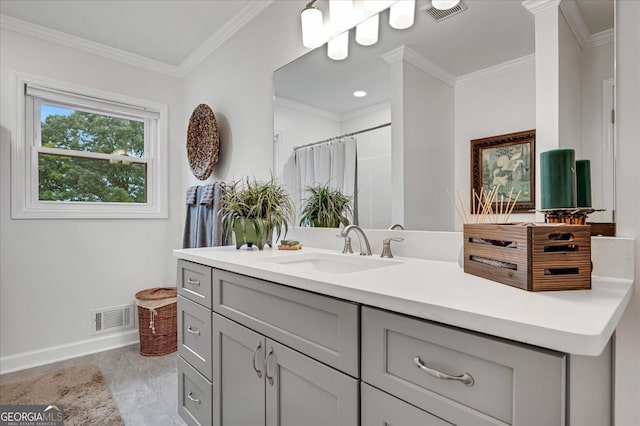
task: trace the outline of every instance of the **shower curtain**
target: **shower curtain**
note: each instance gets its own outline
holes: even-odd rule
[[[293,193],[299,213],[307,195],[305,189],[308,186],[329,184],[331,188],[338,189],[345,195],[353,197],[353,214],[352,223],[357,224],[358,215],[357,210],[357,146],[356,139],[352,137],[347,137],[337,140],[298,149],[295,152],[295,185]]]

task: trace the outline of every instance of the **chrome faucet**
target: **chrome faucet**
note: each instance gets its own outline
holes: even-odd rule
[[[394,257],[391,250],[391,241],[400,242],[404,241],[404,238],[388,238],[383,240],[383,250],[380,257],[385,258],[392,258]]]
[[[359,241],[360,247],[360,255],[372,255],[370,244],[364,232],[359,226],[355,225],[349,225],[344,228],[339,236],[345,239],[345,248],[343,251],[343,253],[351,252],[350,241],[351,240],[348,235],[352,230],[356,232]],[[363,246],[362,241],[364,240],[366,251],[363,250]],[[347,244],[350,246],[347,248]]]
[[[386,229],[391,230],[396,230],[396,229],[400,230],[404,230],[405,228],[400,224],[397,223],[392,225],[388,228]]]

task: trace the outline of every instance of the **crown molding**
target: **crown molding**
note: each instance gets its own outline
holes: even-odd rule
[[[608,29],[598,33],[592,34],[589,31],[586,25],[582,14],[575,1],[565,0],[560,3],[560,9],[568,24],[581,49],[584,50],[613,41],[614,37],[614,32],[613,28]]]
[[[323,109],[312,106],[298,102],[282,97],[274,96],[274,103],[279,106],[287,108],[304,113],[320,117],[336,121],[340,121],[341,117],[340,115]]]
[[[568,24],[570,29],[581,48],[583,50],[587,49],[589,45],[590,33],[585,23],[582,15],[575,1],[563,1],[560,5],[560,9]]]
[[[560,0],[524,0],[521,5],[526,8],[529,12],[535,15],[540,12],[551,8],[556,7],[560,4]]]
[[[391,64],[401,61],[407,62],[415,66],[448,85],[454,87],[456,82],[456,77],[434,62],[426,58],[405,45],[403,45],[386,53],[381,56],[384,61]]]
[[[0,15],[0,28],[39,39],[100,56],[123,63],[176,77],[180,76],[178,67],[159,61],[99,43],[94,42],[62,32],[5,15]]]
[[[488,78],[531,65],[535,63],[535,54],[530,54],[525,56],[508,61],[474,72],[464,75],[458,77],[456,81],[456,86],[464,85],[469,83]]]
[[[604,30],[600,32],[593,34],[590,37],[589,43],[589,47],[593,47],[608,43],[614,41],[614,36],[615,32],[613,28],[609,28],[611,29]]]
[[[366,107],[347,112],[341,115],[341,121],[345,121],[353,119],[370,114],[380,111],[385,110],[389,110],[390,112],[391,105],[389,101],[384,101]]]
[[[254,18],[276,1],[274,0],[253,0],[231,19],[227,23],[192,52],[179,66],[179,76],[182,77],[190,72],[216,50],[220,46]]]
[[[233,35],[254,18],[272,4],[276,0],[252,0],[221,28],[198,47],[178,66],[167,63],[95,42],[46,27],[35,24],[2,14],[0,14],[0,28],[35,38],[100,56],[119,62],[179,78],[183,77],[191,71]]]

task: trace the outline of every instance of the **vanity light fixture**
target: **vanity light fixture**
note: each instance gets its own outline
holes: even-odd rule
[[[341,31],[348,28],[349,24],[351,23],[353,11],[353,5],[352,0],[329,0],[329,9],[330,21],[332,29],[336,31]]]
[[[327,47],[327,51],[328,57],[334,60],[341,60],[345,59],[348,55],[349,37],[349,31],[346,31],[333,38],[328,42]]]
[[[414,24],[415,0],[400,0],[392,5],[390,8],[389,20],[389,24],[392,28],[399,29],[405,29],[410,27]]]
[[[454,7],[458,4],[460,0],[432,0],[432,7],[439,10],[446,10],[450,9]]]
[[[379,15],[377,13],[356,26],[356,42],[361,45],[366,46],[375,44],[378,40]]]
[[[367,94],[367,92],[360,90],[356,91],[354,91],[353,94],[354,97],[359,97],[357,98],[365,97]]]
[[[311,0],[301,12],[302,36],[304,46],[310,48],[315,48],[322,45],[324,36],[323,17],[322,11],[321,11],[313,6],[317,0]]]
[[[348,56],[349,32],[355,26],[355,41],[361,45],[368,46],[378,43],[379,13],[389,8],[389,25],[396,29],[406,29],[413,25],[415,12],[415,0],[362,0],[355,2],[351,0],[329,0],[329,23],[325,29],[323,22],[323,13],[314,6],[317,0],[311,0],[301,12],[302,36],[304,46],[310,48],[318,47],[328,40],[327,47],[327,53],[330,58],[336,60],[343,60]]]

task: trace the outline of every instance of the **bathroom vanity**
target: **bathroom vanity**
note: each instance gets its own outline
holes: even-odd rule
[[[592,291],[530,293],[463,273],[456,263],[408,258],[382,259],[376,256],[345,255],[330,250],[306,248],[299,252],[269,250],[257,251],[237,250],[233,247],[175,250],[178,261],[178,361],[180,414],[188,424],[217,425],[415,425],[537,425],[608,424],[611,413],[611,337],[631,294],[632,280],[594,277]]]

